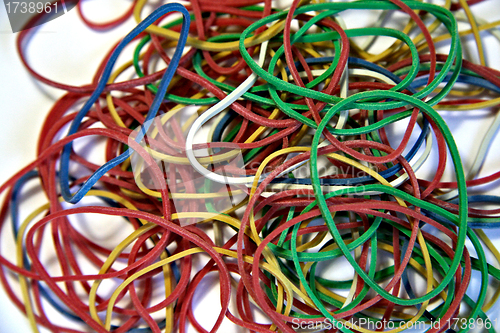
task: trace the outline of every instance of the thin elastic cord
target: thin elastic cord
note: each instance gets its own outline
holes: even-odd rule
[[[79,112],[73,121],[69,130],[68,135],[74,134],[78,130],[81,121],[89,111],[92,105],[96,102],[103,91],[104,87],[108,80],[113,66],[124,47],[141,32],[166,13],[177,11],[183,15],[185,21],[182,26],[181,37],[171,62],[164,74],[157,93],[146,118],[146,122],[155,117],[163,100],[163,96],[178,66],[188,34],[190,18],[188,12],[182,5],[176,4],[167,4],[157,9],[128,34],[117,46],[111,56],[104,70],[98,85],[93,93]],[[90,189],[104,174],[130,157],[133,150],[129,149],[101,167],[79,188],[75,194],[71,194],[69,186],[69,158],[72,148],[71,142],[64,149],[61,157],[60,178],[61,194],[67,202],[74,203],[78,203]],[[136,141],[140,141],[149,128],[142,128],[141,133],[137,136]]]

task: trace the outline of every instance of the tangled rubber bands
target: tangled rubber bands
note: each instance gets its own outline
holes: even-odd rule
[[[22,62],[36,80],[67,92],[53,105],[40,132],[36,159],[2,185],[2,242],[11,237],[16,248],[2,248],[0,280],[11,301],[28,317],[33,331],[72,332],[229,332],[228,322],[251,332],[400,332],[418,328],[426,332],[498,331],[496,319],[486,315],[500,297],[500,254],[482,229],[500,228],[500,198],[478,188],[482,185],[496,186],[500,171],[484,177],[478,176],[500,123],[500,72],[487,66],[481,31],[487,31],[500,42],[499,21],[489,22],[473,15],[470,6],[482,1],[448,1],[442,6],[419,1],[363,0],[350,2],[294,1],[286,8],[273,7],[273,1],[236,0],[225,3],[205,0],[163,4],[146,16],[146,0],[136,0],[124,15],[101,24],[86,17],[79,3],[79,16],[93,30],[111,30],[133,16],[138,26],[110,49],[89,84],[79,87],[53,81],[31,67],[24,54],[36,30],[21,31],[17,45]],[[465,171],[452,132],[438,111],[465,111],[491,108],[497,114],[482,138],[472,166]],[[378,14],[375,25],[351,29],[341,17],[350,12]],[[208,323],[196,300],[210,292],[217,294],[218,316]],[[479,64],[464,59],[461,36],[474,36]],[[104,224],[116,224],[121,231],[107,239],[92,237]],[[120,66],[114,66],[125,46],[134,45],[133,59]],[[44,192],[46,204],[34,208],[30,192],[34,187]],[[402,29],[389,28],[388,22],[397,15],[407,21]],[[431,176],[425,180],[418,171],[432,168]],[[372,51],[379,43],[388,46],[382,53]],[[455,181],[443,181],[445,173],[453,173]],[[396,129],[403,129],[401,139],[395,140]],[[459,22],[466,23],[471,29],[459,30]],[[208,279],[215,278],[218,283],[207,288]],[[105,162],[95,162],[95,156],[104,156]]]

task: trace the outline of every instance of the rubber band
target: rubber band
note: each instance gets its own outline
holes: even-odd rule
[[[296,1],[280,8],[272,1],[238,0],[222,3],[205,0],[159,6],[138,0],[121,16],[95,24],[78,11],[84,24],[104,33],[133,16],[139,25],[105,54],[90,83],[79,87],[52,81],[31,68],[25,55],[36,30],[20,32],[17,45],[21,60],[34,79],[67,92],[51,108],[40,131],[36,159],[0,186],[4,197],[0,211],[0,221],[4,224],[2,241],[10,237],[16,249],[0,251],[0,281],[10,299],[27,317],[33,331],[70,332],[227,332],[227,322],[249,332],[381,332],[405,332],[421,324],[424,332],[473,332],[481,322],[486,331],[495,333],[494,320],[486,315],[496,305],[500,291],[493,280],[500,280],[500,254],[489,237],[488,229],[500,228],[500,198],[495,192],[499,172],[483,175],[500,120],[496,113],[500,90],[500,72],[487,66],[485,55],[489,48],[479,33],[486,30],[498,40],[498,20],[490,23],[475,14],[474,1],[446,2],[440,6],[419,1],[363,0],[354,2]],[[440,110],[460,111],[460,117],[468,121],[468,110],[492,108],[490,124],[483,131],[470,167],[464,169],[454,136],[454,128],[446,123]],[[354,28],[344,19],[346,12],[374,14],[374,24]],[[210,321],[198,305],[199,296],[210,292],[217,312]],[[114,63],[125,46],[135,42],[133,56],[116,69]],[[104,221],[119,228],[106,240],[96,237]],[[33,187],[44,194],[47,202],[35,204],[29,194]],[[475,39],[467,53],[459,38],[471,34]],[[402,18],[399,28],[388,28],[395,13]],[[462,58],[478,52],[478,64]],[[467,322],[467,327],[454,324],[456,318]],[[141,15],[152,8],[152,13],[141,22]],[[457,21],[471,27],[460,31]],[[260,323],[256,310],[268,320]],[[436,52],[437,42],[446,51]],[[55,321],[54,313],[66,321]]]

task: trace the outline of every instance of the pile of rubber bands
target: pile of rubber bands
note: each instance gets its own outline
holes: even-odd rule
[[[349,2],[293,1],[285,7],[273,7],[271,0],[197,0],[159,5],[147,16],[147,0],[136,0],[125,14],[113,21],[97,24],[79,14],[90,28],[107,31],[134,16],[138,26],[111,47],[88,86],[73,86],[56,82],[39,74],[26,60],[26,50],[38,29],[23,30],[18,37],[18,51],[26,69],[39,81],[67,92],[51,108],[40,132],[36,159],[2,185],[1,242],[10,237],[16,248],[2,248],[0,279],[10,299],[28,318],[35,333],[42,327],[52,332],[228,332],[227,321],[250,332],[399,332],[418,328],[427,332],[497,332],[495,319],[486,315],[500,297],[500,254],[482,229],[500,228],[500,197],[476,190],[471,196],[467,190],[498,186],[500,171],[485,177],[477,177],[500,124],[500,72],[487,66],[481,31],[487,31],[500,41],[499,21],[490,23],[473,15],[470,6],[482,1],[447,1],[442,7],[425,1],[363,0]],[[497,114],[482,138],[471,169],[465,171],[452,133],[439,110],[460,111],[491,109]],[[377,24],[350,29],[341,17],[346,11],[377,13]],[[88,228],[98,232],[105,220],[119,225],[128,235],[105,240],[89,236]],[[218,296],[213,306],[221,311],[210,323],[196,300],[211,291]],[[461,36],[473,35],[480,63],[465,60]],[[120,66],[114,66],[124,47],[134,46],[133,59]],[[46,203],[40,207],[31,203],[33,187],[43,191]],[[389,28],[387,24],[396,15],[406,18],[404,29]],[[369,51],[382,40],[391,40],[384,52]],[[416,171],[432,168],[430,180],[417,177]],[[206,280],[215,276],[218,283],[207,290]],[[393,138],[396,129],[405,129],[400,141]],[[442,181],[446,172],[454,173],[454,181]],[[105,157],[105,163],[94,163],[91,156]],[[471,28],[459,30],[459,21]],[[447,52],[438,54],[436,44]]]

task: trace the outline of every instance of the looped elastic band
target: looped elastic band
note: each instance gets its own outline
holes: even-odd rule
[[[288,5],[268,0],[193,1],[160,5],[137,0],[124,13],[95,24],[81,2],[78,8],[83,24],[104,34],[133,16],[138,26],[108,49],[89,84],[79,87],[51,80],[35,70],[26,59],[30,39],[37,37],[37,29],[20,32],[17,45],[21,60],[34,79],[66,92],[51,108],[40,131],[36,159],[1,185],[0,232],[0,282],[13,304],[25,314],[33,332],[122,332],[126,333],[221,332],[409,332],[417,330],[432,333],[497,332],[492,312],[500,296],[500,253],[488,235],[500,226],[500,196],[495,192],[500,175],[490,157],[500,124],[500,71],[493,69],[495,58],[485,56],[490,44],[481,39],[484,30],[500,41],[499,20],[490,22],[479,17],[479,1],[446,1],[441,6],[420,1],[370,0],[331,2],[295,0]],[[478,150],[460,154],[458,145],[466,137],[477,142]],[[479,134],[460,125],[478,120],[488,122]],[[131,58],[115,67],[126,46],[134,47]],[[474,43],[461,44],[465,36],[474,36]],[[365,15],[374,15],[369,26],[364,20]],[[477,63],[463,58],[477,54]],[[211,306],[202,306],[200,294]],[[487,108],[489,112],[467,112]]]

